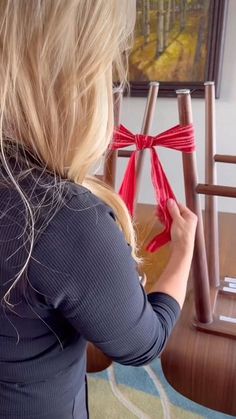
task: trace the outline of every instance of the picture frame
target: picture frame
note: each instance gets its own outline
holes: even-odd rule
[[[228,0],[137,0],[137,14],[134,45],[129,58],[129,70],[130,92],[131,96],[147,96],[150,81],[160,81],[159,97],[176,97],[175,90],[180,89],[190,89],[192,97],[204,97],[204,81],[214,81],[216,88],[216,97],[219,98],[224,43],[228,4]],[[174,27],[172,14],[174,14]],[[172,30],[170,21],[172,18]]]

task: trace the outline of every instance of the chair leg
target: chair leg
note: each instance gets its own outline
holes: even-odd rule
[[[104,182],[114,188],[115,188],[116,171],[118,152],[117,150],[113,151],[108,151],[105,157],[104,168],[104,176],[103,178]],[[120,123],[120,118],[122,102],[123,94],[123,88],[118,88],[120,89],[116,89],[113,95],[114,107],[114,124],[117,128],[118,127]]]
[[[202,215],[199,197],[196,192],[196,187],[198,182],[197,175],[197,170],[196,157],[195,153],[182,153],[184,178],[186,201],[187,206],[198,216],[198,224],[196,233],[195,246],[192,265],[193,280],[195,301],[195,305],[197,321],[204,323],[212,323],[212,311],[210,298],[210,294],[208,270],[205,246],[204,233]],[[192,113],[190,91],[188,90],[178,90],[177,94],[180,125],[187,125],[192,123]]]
[[[219,230],[218,223],[217,200],[216,196],[205,195],[205,235],[206,249],[209,273],[210,286],[215,288],[220,285],[219,253]],[[205,82],[205,140],[206,144],[205,159],[205,184],[214,185],[217,183],[216,168],[216,164],[214,160],[214,156],[216,151],[215,115],[215,89],[214,82]]]

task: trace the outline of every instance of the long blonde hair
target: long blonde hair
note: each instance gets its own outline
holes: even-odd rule
[[[125,206],[117,194],[89,175],[95,162],[99,161],[105,152],[112,137],[114,127],[113,114],[112,71],[115,68],[121,82],[126,78],[126,69],[124,63],[124,52],[129,46],[129,40],[132,35],[135,18],[135,0],[0,0],[0,132],[1,158],[11,180],[22,197],[29,216],[31,231],[31,251],[23,269],[27,267],[33,247],[33,238],[34,220],[30,204],[10,170],[4,150],[4,142],[7,137],[29,149],[42,165],[55,174],[70,181],[83,184],[104,201],[113,207],[119,224],[135,253],[135,237],[131,220]],[[8,293],[20,277],[21,271]]]

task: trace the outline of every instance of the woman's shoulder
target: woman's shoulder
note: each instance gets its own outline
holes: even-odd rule
[[[90,191],[82,185],[68,184],[66,193],[63,204],[39,236],[34,248],[29,273],[32,279],[34,286],[42,291],[49,288],[51,294],[51,284],[56,283],[60,289],[65,286],[67,290],[69,286],[67,282],[65,284],[65,278],[69,278],[68,281],[78,281],[83,273],[92,271],[95,275],[97,264],[110,265],[119,253],[125,257],[130,251],[126,242],[123,234],[117,224],[112,209]]]
[[[92,213],[97,212],[98,209],[100,209],[111,214],[113,217],[113,210],[101,199],[93,193],[86,187],[82,185],[71,182],[67,182],[65,190],[66,190],[65,195],[64,201],[65,203],[64,207],[64,211],[77,210],[80,212],[85,210],[89,213],[88,209]]]
[[[86,194],[92,194],[90,190],[84,186],[80,184],[75,183],[70,181],[66,181],[66,184],[65,182],[67,189],[68,195],[71,199],[74,196],[78,196]]]
[[[87,239],[94,240],[95,232],[99,231],[106,235],[106,231],[116,229],[118,228],[113,210],[113,209],[83,185],[67,181],[66,181],[62,189],[58,205],[51,219],[48,219],[48,214],[46,217],[49,222],[46,227],[46,234],[53,234],[54,238],[72,243],[73,240],[77,241],[83,238],[83,240]]]

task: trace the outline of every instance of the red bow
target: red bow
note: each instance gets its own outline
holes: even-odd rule
[[[157,216],[166,228],[150,242],[147,248],[150,252],[154,252],[170,240],[171,218],[167,208],[167,200],[170,198],[176,200],[174,194],[165,174],[157,153],[154,147],[160,146],[188,153],[195,151],[194,131],[193,124],[185,126],[178,125],[154,137],[153,136],[137,134],[135,135],[122,125],[115,130],[114,141],[111,146],[113,150],[135,145],[136,149],[132,154],[127,168],[125,174],[119,193],[126,204],[132,216],[134,212],[134,206],[136,191],[136,170],[137,152],[149,148],[151,153],[151,172],[152,182],[155,190],[157,202]]]

